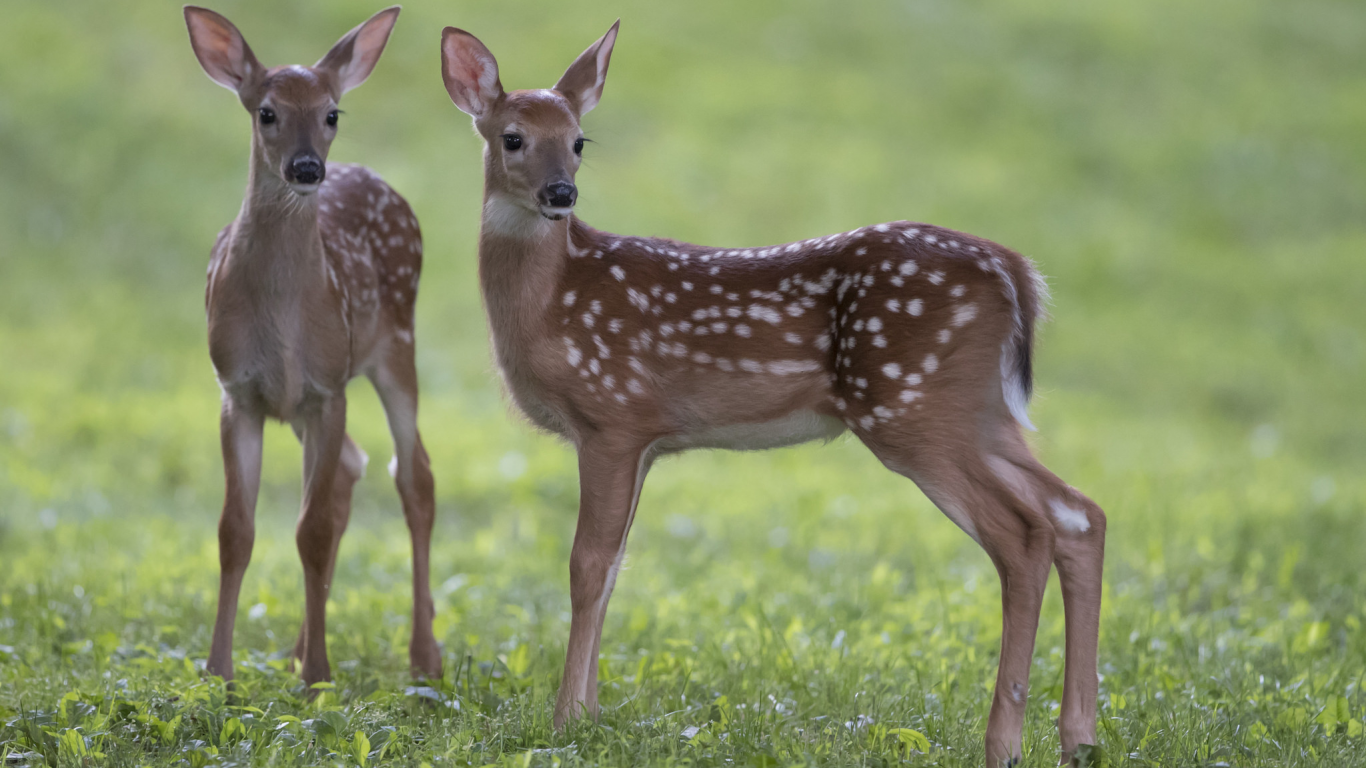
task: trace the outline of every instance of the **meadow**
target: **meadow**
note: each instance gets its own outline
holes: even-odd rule
[[[482,177],[479,141],[440,86],[438,38],[447,23],[473,31],[498,55],[505,87],[545,87],[620,15],[623,23],[602,103],[590,116],[578,215],[607,230],[750,247],[900,219],[927,221],[984,235],[1033,257],[1051,281],[1053,318],[1040,328],[1032,442],[1045,463],[1108,510],[1109,535],[1101,635],[1099,744],[1083,764],[1155,766],[1366,766],[1366,480],[1366,55],[1366,13],[1349,0],[1115,0],[644,2],[409,2],[372,79],[348,96],[332,160],[367,163],[407,197],[422,223],[427,250],[416,324],[422,427],[436,477],[438,512],[432,571],[446,676],[419,684],[408,679],[409,541],[386,465],[391,449],[377,398],[363,380],[350,389],[350,432],[373,459],[341,549],[328,616],[334,683],[312,701],[287,664],[304,603],[292,525],[299,505],[300,450],[288,428],[269,428],[256,543],[236,631],[237,690],[204,675],[218,580],[216,525],[223,487],[217,430],[219,394],[204,342],[203,275],[214,234],[235,215],[245,183],[250,118],[194,61],[177,2],[10,0],[0,27],[0,757],[6,765],[790,766],[978,766],[1000,639],[1000,589],[989,559],[917,491],[851,439],[764,453],[695,453],[662,461],[650,475],[606,625],[600,663],[602,718],[555,734],[549,722],[568,631],[568,558],[578,498],[573,453],[508,411],[491,362],[474,261]],[[212,6],[234,20],[266,64],[311,63],[378,4],[225,0]],[[1040,625],[1025,732],[1026,766],[1056,764],[1063,611],[1054,578]]]

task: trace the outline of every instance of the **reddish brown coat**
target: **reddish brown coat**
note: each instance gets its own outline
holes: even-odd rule
[[[493,55],[472,35],[451,27],[443,34],[443,77],[454,104],[473,116],[485,146],[485,191],[479,253],[481,283],[498,363],[512,397],[535,424],[569,438],[579,455],[580,508],[570,566],[571,628],[553,723],[598,712],[596,674],[603,622],[645,476],[657,455],[695,447],[761,448],[835,436],[848,428],[889,468],[913,480],[942,511],[980,543],[998,569],[1002,586],[1003,624],[1001,658],[984,744],[989,767],[1019,760],[1035,629],[1050,568],[1058,566],[1067,616],[1067,649],[1059,727],[1064,759],[1095,739],[1096,661],[1105,516],[1099,507],[1035,460],[1021,434],[1031,385],[1033,326],[1041,311],[1044,284],[1026,258],[986,240],[929,225],[898,222],[796,243],[760,248],[712,248],[653,238],[625,237],[592,230],[572,215],[582,135],[579,120],[599,100],[617,31],[616,25],[576,60],[553,89],[504,92]]]
[[[330,679],[325,627],[326,604],[340,539],[349,521],[352,486],[364,473],[367,457],[346,434],[346,383],[357,375],[367,375],[382,398],[394,440],[393,472],[413,539],[414,621],[410,658],[415,674],[439,676],[442,661],[433,635],[428,556],[434,506],[432,477],[416,424],[417,384],[414,360],[413,310],[421,268],[422,244],[418,223],[407,203],[367,167],[324,163],[338,124],[337,103],[343,93],[365,81],[383,49],[399,12],[396,6],[379,13],[344,36],[316,66],[262,67],[234,25],[216,12],[187,5],[184,14],[196,56],[212,79],[236,93],[253,120],[249,182],[239,215],[218,237],[210,262],[206,298],[209,350],[223,393],[220,421],[226,488],[219,528],[220,590],[208,670],[229,680],[233,678],[232,637],[241,583],[254,544],[254,515],[260,478],[263,421],[270,417],[290,423],[304,446],[304,502],[295,536],[305,575],[305,618],[294,650],[307,684]]]

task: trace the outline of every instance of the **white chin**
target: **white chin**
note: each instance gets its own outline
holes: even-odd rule
[[[321,183],[310,184],[290,183],[291,190],[296,194],[302,196],[308,196],[317,192]]]
[[[566,218],[573,213],[573,207],[555,207],[541,206],[539,210],[542,216],[548,219],[558,221]]]

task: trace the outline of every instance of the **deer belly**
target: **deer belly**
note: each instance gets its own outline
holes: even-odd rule
[[[285,348],[265,352],[254,350],[255,354],[243,356],[225,365],[218,365],[219,359],[215,360],[220,386],[228,397],[238,406],[287,422],[293,421],[300,414],[327,397],[344,391],[345,369],[333,370],[334,366],[318,364]]]
[[[517,408],[536,428],[566,438],[572,437],[569,422],[562,411],[553,405],[554,399],[548,395],[552,390],[535,377],[513,375],[513,370],[503,363],[500,355],[498,370],[506,392]]]
[[[777,419],[766,421],[710,426],[700,430],[666,438],[658,443],[661,449],[668,451],[702,448],[741,450],[759,450],[789,446],[813,440],[829,440],[842,434],[847,427],[840,419],[803,409]]]
[[[297,386],[286,377],[263,371],[234,371],[226,375],[220,371],[219,378],[220,388],[236,407],[282,420],[289,420],[302,400],[302,388]]]
[[[271,309],[255,318],[210,316],[210,353],[222,390],[238,405],[287,422],[323,399],[343,392],[349,376],[350,341],[346,326],[339,312],[334,316],[319,312],[306,320],[299,311],[286,312]]]

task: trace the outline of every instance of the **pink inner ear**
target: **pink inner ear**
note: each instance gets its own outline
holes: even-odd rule
[[[490,69],[488,65],[476,52],[463,47],[457,51],[455,64],[457,69],[455,73],[457,80],[468,93],[470,98],[475,101],[482,102],[487,98],[491,83],[486,83]]]
[[[480,81],[483,71],[482,63],[473,55],[467,52],[462,52],[460,63],[460,78],[463,83],[478,94]]]
[[[368,25],[359,34],[355,44],[358,50],[364,51],[363,59],[368,63],[372,63],[378,59],[393,25],[387,25],[381,22]]]
[[[443,36],[442,49],[443,68],[442,75],[451,98],[460,109],[476,117],[484,113],[501,95],[496,60],[476,38],[453,28],[449,28]]]
[[[194,41],[198,43],[200,52],[207,61],[203,62],[206,68],[211,70],[210,75],[221,82],[225,80],[234,87],[240,87],[250,66],[245,60],[243,47],[234,31],[212,20],[195,17],[192,21],[194,36]]]

